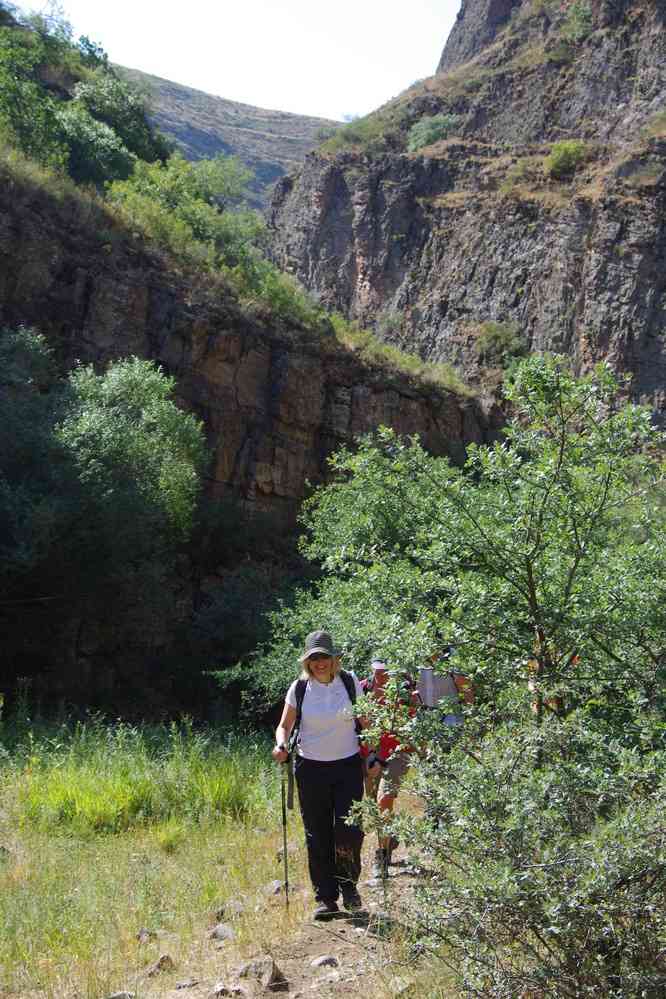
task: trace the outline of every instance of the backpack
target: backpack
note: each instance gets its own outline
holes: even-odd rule
[[[301,678],[297,681],[295,690],[296,704],[296,716],[289,742],[289,752],[296,746],[302,719],[302,708],[308,682],[305,678]],[[356,705],[356,690],[353,676],[347,671],[340,669],[338,674],[344,685],[352,705]],[[360,735],[362,729],[358,718],[354,717],[356,735]]]

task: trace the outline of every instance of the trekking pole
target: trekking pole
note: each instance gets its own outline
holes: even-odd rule
[[[283,836],[283,853],[284,869],[285,891],[286,909],[289,910],[289,892],[288,869],[287,832],[286,785],[286,780],[285,767],[288,767],[290,761],[288,756],[286,763],[282,764],[281,787],[282,820]]]

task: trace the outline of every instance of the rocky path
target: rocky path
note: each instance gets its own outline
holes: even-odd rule
[[[337,999],[360,991],[366,999],[384,999],[409,993],[413,978],[407,965],[397,958],[402,930],[399,917],[401,900],[410,892],[415,881],[415,873],[398,853],[387,881],[365,880],[359,885],[366,908],[357,914],[342,913],[330,922],[315,922],[311,917],[313,905],[309,888],[295,886],[288,919],[285,914],[283,892],[277,893],[269,900],[270,915],[269,926],[264,925],[256,950],[241,961],[224,960],[224,939],[217,943],[222,959],[217,967],[205,961],[198,972],[194,959],[186,969],[174,965],[166,954],[147,970],[132,991],[115,993],[110,999],[216,999],[227,996],[246,997],[281,995],[286,999],[303,999],[315,995],[324,999]],[[369,871],[369,855],[363,869]]]

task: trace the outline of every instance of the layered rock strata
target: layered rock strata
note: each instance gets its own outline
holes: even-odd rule
[[[174,268],[173,262],[148,249],[86,199],[49,196],[43,189],[3,174],[0,185],[0,323],[5,326],[33,325],[46,334],[66,366],[78,360],[102,366],[111,359],[131,355],[153,358],[176,377],[180,400],[204,419],[214,457],[211,475],[218,493],[230,491],[292,523],[308,480],[316,484],[326,475],[326,459],[333,449],[382,423],[406,434],[418,433],[434,453],[460,455],[466,442],[483,439],[487,429],[481,411],[473,402],[366,365],[330,337],[321,338],[297,329],[276,328],[243,315],[222,282]]]
[[[387,341],[412,349],[428,360],[454,362],[471,381],[488,377],[481,344],[490,327],[521,341],[523,349],[567,351],[581,371],[602,358],[633,378],[633,392],[666,417],[666,36],[663,4],[650,0],[639,7],[626,2],[583,4],[590,34],[571,41],[572,5],[557,7],[557,20],[550,20],[549,5],[523,1],[507,24],[510,3],[469,0],[444,52],[440,72],[382,111],[387,130],[384,141],[333,154],[324,150],[308,155],[302,171],[278,183],[272,210],[275,258],[327,304],[373,328]],[[457,123],[450,136],[410,155],[404,148],[410,126],[424,114],[452,114]],[[569,173],[549,174],[548,161],[556,140],[573,139],[579,144],[580,162]]]

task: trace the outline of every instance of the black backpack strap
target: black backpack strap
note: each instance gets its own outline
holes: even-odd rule
[[[295,750],[298,739],[302,716],[302,708],[307,686],[307,680],[303,678],[299,678],[296,682],[295,692],[296,702],[296,717],[289,740],[288,747],[289,756],[287,761],[288,773],[288,782],[287,807],[291,810],[294,804],[294,783],[296,755]]]
[[[289,744],[290,753],[295,747],[297,742],[302,719],[302,708],[307,686],[307,680],[303,678],[299,678],[296,682],[295,692],[296,704],[296,716],[290,737]]]
[[[356,689],[353,676],[348,672],[340,668],[339,675],[343,682],[352,705],[356,705]],[[354,717],[356,735],[360,735],[362,728],[359,720],[356,716]]]

